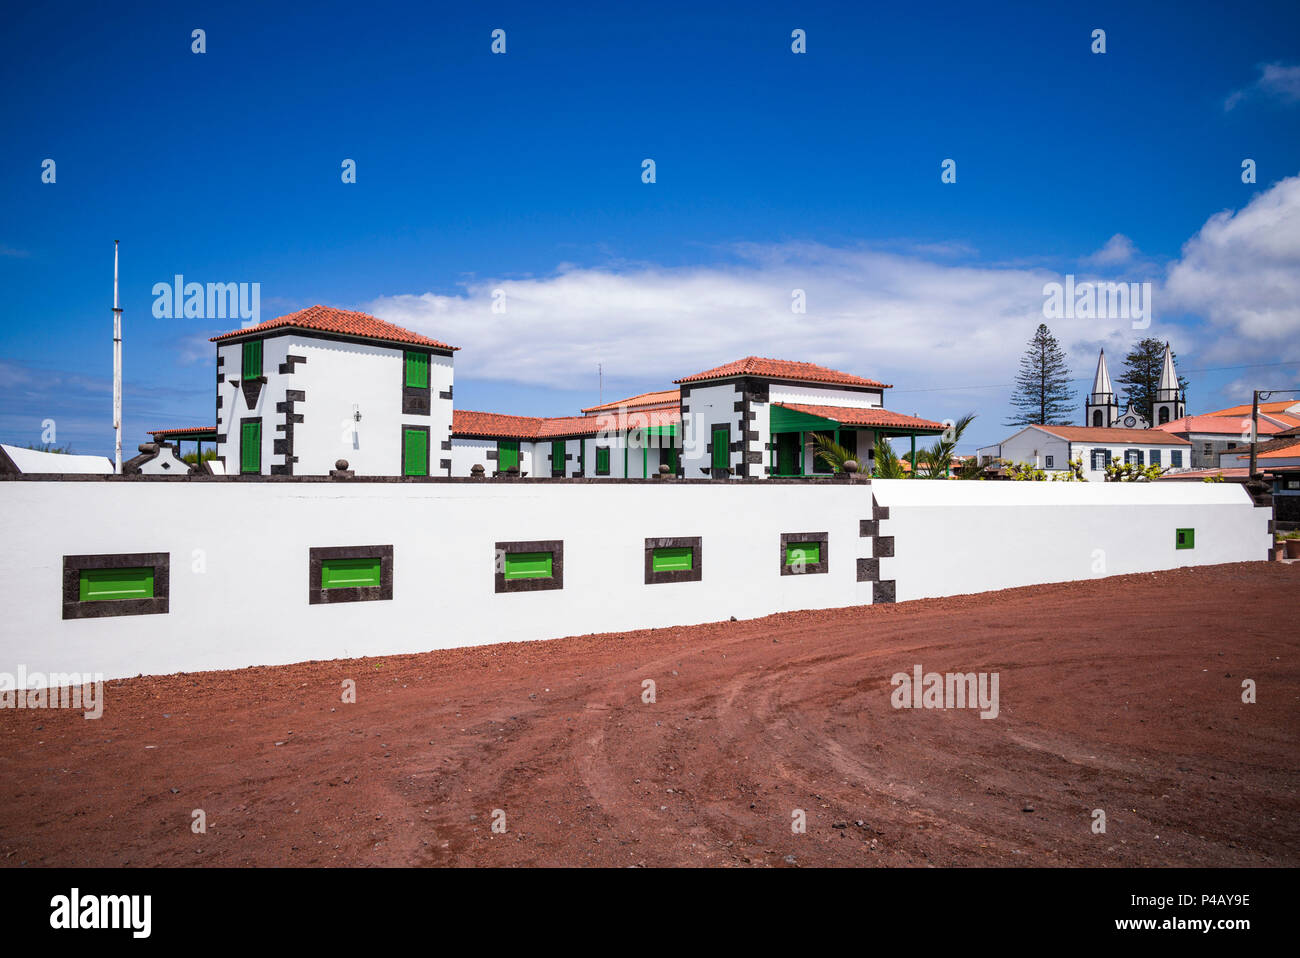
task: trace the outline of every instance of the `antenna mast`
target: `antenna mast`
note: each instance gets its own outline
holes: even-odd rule
[[[118,245],[119,241],[115,240],[114,261],[113,354],[114,368],[113,391],[113,421],[115,432],[115,472],[120,475],[122,467],[122,440],[121,417],[122,391],[122,356],[121,345],[122,341],[121,310],[119,303],[118,274]]]

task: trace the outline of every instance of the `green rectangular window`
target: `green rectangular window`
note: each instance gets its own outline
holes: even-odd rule
[[[786,565],[793,565],[801,561],[806,565],[816,564],[820,562],[820,542],[805,542],[803,543],[791,543],[787,545],[785,559]]]
[[[719,470],[728,468],[730,462],[729,437],[730,432],[728,426],[714,426],[712,432],[712,469]]]
[[[154,569],[150,567],[136,568],[88,569],[80,571],[79,592],[79,601],[106,601],[128,599],[154,599]]]
[[[498,470],[504,473],[510,468],[519,466],[520,453],[518,440],[499,440],[498,447]]]
[[[321,589],[363,587],[379,587],[381,583],[381,558],[326,559],[321,561]]]
[[[553,554],[549,552],[538,552],[534,553],[506,553],[504,557],[504,578],[508,580],[516,579],[549,578],[553,577]]]
[[[553,476],[563,476],[566,468],[566,442],[562,440],[552,442],[552,472]]]
[[[262,374],[263,362],[262,363],[263,345],[262,340],[252,340],[242,343],[242,375],[243,379],[260,378]]]
[[[405,428],[403,432],[403,474],[407,476],[428,476],[428,443],[429,433],[426,429]]]
[[[1176,549],[1180,550],[1185,549],[1193,549],[1195,545],[1195,531],[1191,528],[1181,528],[1176,530]]]
[[[240,466],[240,474],[261,474],[261,424],[259,420],[245,422],[241,424]]]
[[[596,475],[601,476],[606,476],[610,475],[610,449],[607,447],[597,447],[596,452]]]
[[[426,353],[405,351],[405,386],[424,389],[429,387],[429,355]]]
[[[668,547],[654,549],[652,563],[652,572],[690,571],[693,567],[693,554],[694,550],[690,547]]]

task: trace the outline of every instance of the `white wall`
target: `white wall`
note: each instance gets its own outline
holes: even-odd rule
[[[682,457],[685,479],[705,478],[708,473],[700,471],[711,469],[711,454],[707,451],[713,425],[730,424],[730,439],[733,444],[741,439],[740,413],[735,411],[735,404],[741,397],[734,383],[714,386],[691,386],[688,394],[683,397],[683,444]],[[738,466],[742,453],[730,451],[728,463],[733,470]]]
[[[877,391],[867,392],[815,386],[811,384],[774,384],[769,385],[769,401],[773,403],[790,403],[810,405],[825,405],[861,408],[879,408],[882,404],[881,393]]]
[[[895,557],[881,559],[881,579],[895,579],[897,600],[980,592],[1046,582],[1069,581],[1187,566],[1266,559],[1271,540],[1266,530],[1271,510],[1256,509],[1244,489],[1238,484],[1173,483],[1098,483],[874,480],[871,485],[879,505],[890,508],[890,519],[881,521],[880,534],[894,536]],[[1195,549],[1175,550],[1175,529],[1194,528]],[[1050,632],[1050,621],[1044,618],[1044,634]]]
[[[859,519],[871,516],[869,484],[679,483],[330,482],[138,481],[12,482],[0,486],[0,527],[6,530],[6,549],[0,551],[0,585],[7,613],[0,620],[0,670],[97,671],[111,677],[398,653],[459,646],[754,617],[785,610],[869,603],[870,584],[856,582],[856,558],[870,554],[871,540],[859,537]],[[60,601],[63,555],[165,551],[170,554],[170,613],[64,620]],[[394,546],[393,600],[311,605],[308,601],[309,548],[377,544]],[[493,585],[496,541],[563,539],[563,590],[496,594]],[[644,538],[702,536],[702,581],[645,585]],[[780,576],[781,533],[828,532],[830,567],[826,575]]]

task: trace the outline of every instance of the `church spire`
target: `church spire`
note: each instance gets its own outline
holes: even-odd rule
[[[1175,368],[1170,344],[1166,342],[1160,379],[1152,404],[1152,412],[1155,424],[1160,425],[1182,418],[1186,415],[1185,398],[1182,393]]]
[[[1159,386],[1159,399],[1174,399],[1178,390],[1178,381],[1174,365],[1170,344],[1166,342],[1163,358],[1163,366]]]
[[[1093,386],[1085,404],[1085,425],[1092,427],[1112,427],[1119,415],[1118,405],[1107,367],[1103,349],[1100,353]]]

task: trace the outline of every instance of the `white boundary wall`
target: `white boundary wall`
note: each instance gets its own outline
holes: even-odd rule
[[[107,678],[365,656],[762,616],[772,612],[869,604],[877,583],[859,580],[859,569],[878,565],[878,580],[893,581],[900,600],[1204,564],[1266,559],[1270,510],[1256,508],[1237,484],[1172,483],[1130,484],[923,481],[825,482],[469,482],[93,480],[0,480],[0,602],[0,670],[103,672]],[[169,613],[63,620],[62,565],[64,555],[160,552],[170,555]],[[391,544],[393,551],[393,599],[316,605],[308,603],[310,548]],[[495,593],[495,542],[553,539],[565,543],[562,590]],[[702,537],[702,580],[649,585],[644,582],[645,538]],[[781,533],[828,533],[829,570],[823,574],[781,575]],[[878,522],[877,540],[861,535],[860,521],[873,519],[873,501],[890,512]],[[1195,549],[1175,551],[1175,529],[1195,528]]]
[[[226,480],[202,482],[0,482],[0,527],[7,531],[0,559],[0,598],[8,609],[0,619],[0,670],[100,672],[115,677],[423,651],[432,649],[753,617],[788,610],[869,603],[870,584],[856,582],[856,559],[871,542],[859,537],[858,519],[870,513],[870,487],[864,483],[823,485],[635,482],[247,482]],[[62,615],[62,556],[138,552],[170,553],[169,613],[63,620]],[[393,545],[393,599],[310,605],[308,599],[310,547]],[[495,594],[495,542],[560,539],[565,544],[562,590]],[[645,584],[644,538],[696,536],[702,537],[702,581]],[[780,534],[828,532],[830,563],[826,574],[780,576]]]
[[[1032,584],[1078,580],[1180,567],[1266,559],[1272,542],[1267,529],[1272,510],[1255,507],[1242,486],[1234,483],[1105,483],[873,480],[872,489],[878,505],[889,508],[889,518],[881,521],[879,535],[894,537],[894,556],[881,559],[880,579],[896,582],[896,600],[983,592]],[[1176,550],[1176,529],[1195,529],[1194,549]]]

